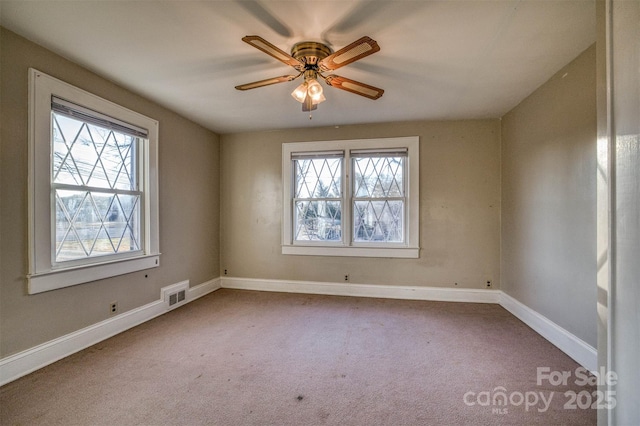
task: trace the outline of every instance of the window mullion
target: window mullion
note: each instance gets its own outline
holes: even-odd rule
[[[355,201],[402,201],[406,202],[406,197],[353,197],[354,202]]]
[[[61,190],[84,191],[94,193],[114,194],[121,195],[142,195],[143,191],[118,189],[114,188],[98,188],[89,186],[75,185],[56,183],[51,184],[51,186],[54,191]]]
[[[409,158],[408,156],[404,159],[403,168],[403,188],[402,188],[404,196],[403,215],[403,226],[404,242],[409,245],[410,241],[410,233],[412,232],[410,222],[410,213],[409,204],[413,202],[418,202],[418,200],[411,200],[409,197],[410,192],[409,189],[410,182],[409,177],[409,171],[410,167],[409,162]],[[416,233],[416,230],[412,231]]]
[[[130,178],[136,180],[130,184],[141,195],[138,200],[140,208],[140,213],[137,217],[140,222],[136,226],[138,233],[138,241],[140,249],[145,253],[150,252],[152,247],[151,240],[152,236],[151,221],[151,188],[150,184],[152,179],[151,172],[155,170],[150,163],[150,146],[149,139],[143,138],[139,138],[137,143],[130,147],[132,168]]]
[[[343,194],[344,213],[343,216],[343,244],[348,247],[352,245],[353,240],[352,217],[352,178],[353,172],[351,156],[349,150],[346,150],[345,154],[344,165]]]
[[[344,200],[341,198],[322,198],[318,197],[316,198],[293,198],[294,202],[294,203],[298,201],[310,201],[308,202],[315,201],[336,201],[341,202]]]

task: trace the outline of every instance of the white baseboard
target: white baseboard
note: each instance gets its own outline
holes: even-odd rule
[[[206,282],[193,287],[189,288],[187,299],[189,302],[206,295],[221,288],[221,278],[216,278]]]
[[[582,340],[539,313],[503,292],[501,292],[500,299],[500,305],[522,321],[543,337],[585,368],[591,371],[598,371],[597,353],[596,349]]]
[[[149,320],[169,311],[163,300],[158,300],[134,309],[37,346],[0,360],[0,386],[10,382],[52,363]],[[220,279],[217,278],[188,289],[187,302],[192,301],[220,288]]]
[[[496,290],[450,288],[429,287],[374,285],[325,282],[279,280],[221,277],[221,288],[280,292],[348,296],[355,296],[379,298],[440,301],[483,303],[499,303],[500,291]]]

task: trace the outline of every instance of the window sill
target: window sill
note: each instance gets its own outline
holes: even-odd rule
[[[52,290],[112,277],[142,270],[154,268],[159,266],[159,262],[160,254],[154,254],[145,256],[105,263],[89,265],[28,275],[28,294],[35,294]]]
[[[361,247],[341,247],[311,246],[286,245],[282,247],[282,255],[326,256],[347,257],[391,258],[419,258],[419,248],[383,248],[379,247],[375,248]]]

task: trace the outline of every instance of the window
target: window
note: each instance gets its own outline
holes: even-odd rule
[[[419,146],[418,137],[401,138],[340,141],[290,143],[283,144],[283,254],[344,256],[417,258],[419,254],[419,203]]]
[[[158,236],[157,163],[158,122],[124,108],[35,70],[30,69],[30,153],[29,220],[30,248],[28,281],[31,294],[159,266]]]
[[[354,234],[352,239],[356,242],[369,242],[378,241],[390,243],[403,243],[405,239],[404,230],[404,207],[406,203],[404,179],[405,163],[407,149],[392,151],[352,151],[353,201],[353,226]]]
[[[342,241],[341,219],[342,211],[342,184],[343,152],[335,153],[324,152],[316,154],[292,154],[295,171],[294,182],[295,186],[293,200],[295,218],[294,223],[294,241]]]

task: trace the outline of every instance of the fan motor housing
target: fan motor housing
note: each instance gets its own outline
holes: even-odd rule
[[[324,44],[316,42],[304,41],[305,42],[300,42],[294,45],[291,50],[291,56],[303,63],[308,67],[313,67],[317,65],[317,63],[328,56],[333,53],[332,49]]]

